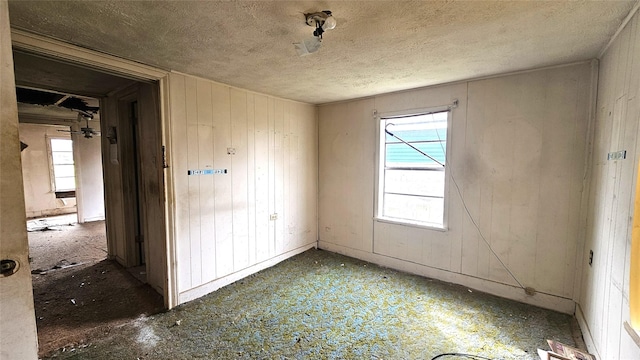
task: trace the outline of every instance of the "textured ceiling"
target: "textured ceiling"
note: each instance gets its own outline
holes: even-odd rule
[[[513,71],[591,59],[604,47],[636,1],[559,1],[552,1],[182,1],[107,1],[63,2],[9,1],[10,19],[13,27],[158,67],[196,75],[239,87],[286,98],[317,104]],[[323,45],[317,53],[302,57],[297,55],[292,43],[312,37],[313,29],[304,23],[304,13],[330,9],[337,21],[337,27],[325,33]]]

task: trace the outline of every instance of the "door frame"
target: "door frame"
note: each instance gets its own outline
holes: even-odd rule
[[[165,148],[166,161],[170,164],[168,156],[171,152],[170,119],[168,91],[170,71],[157,68],[62,42],[16,29],[11,29],[12,46],[17,49],[44,56],[82,67],[86,67],[110,74],[144,82],[157,82],[159,89],[159,111],[162,144]],[[178,295],[176,283],[177,275],[174,219],[175,219],[174,193],[172,183],[172,170],[169,166],[164,173],[165,209],[166,273],[166,282],[163,296],[166,309],[174,308],[178,303]]]
[[[6,267],[0,277],[0,358],[36,359],[38,347],[30,267],[28,259],[28,241],[26,227],[26,215],[18,127],[18,113],[15,86],[13,59],[11,52],[8,5],[7,1],[0,1],[0,137],[0,166],[2,170],[0,177],[0,208],[2,212],[0,219],[0,259],[7,260]]]

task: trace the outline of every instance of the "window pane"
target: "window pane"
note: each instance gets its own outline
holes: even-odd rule
[[[397,142],[399,138],[407,142],[417,141],[432,140],[438,140],[442,141],[446,140],[446,128],[420,129],[398,130],[394,130],[395,127],[402,128],[408,128],[408,125],[402,126],[395,124],[387,127],[390,132],[394,134],[394,137],[387,133],[387,142]]]
[[[391,218],[396,218],[428,223],[441,226],[443,225],[444,201],[442,198],[430,198],[413,196],[384,194],[383,216]]]
[[[52,154],[53,162],[55,165],[60,164],[73,164],[73,156],[72,152],[53,152]]]
[[[55,177],[74,177],[74,165],[54,165],[54,171]]]
[[[384,128],[382,143],[383,147],[382,164],[383,168],[379,175],[383,177],[381,182],[383,186],[382,213],[383,217],[442,226],[444,221],[444,202],[446,151],[448,111],[444,111],[439,113],[383,119],[381,124]]]
[[[444,197],[445,171],[431,171],[425,170],[421,171],[411,170],[386,170],[384,186],[385,186],[384,192],[389,193],[412,194],[416,195],[440,197]]]
[[[71,152],[72,150],[72,140],[68,139],[51,139],[51,150],[55,152],[56,151],[66,151]]]
[[[406,144],[402,143],[386,144],[386,166],[442,166],[420,152]],[[413,143],[411,145],[435,159],[445,165],[445,152],[446,146],[444,142],[431,142],[429,143]]]
[[[55,179],[56,191],[69,190],[74,190],[75,188],[75,178],[73,177],[56,177]]]

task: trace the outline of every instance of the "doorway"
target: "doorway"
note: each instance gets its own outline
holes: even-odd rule
[[[53,92],[98,97],[101,119],[98,133],[100,153],[99,165],[104,174],[104,184],[98,184],[104,191],[104,211],[106,219],[103,226],[106,242],[106,260],[90,264],[61,264],[53,277],[54,281],[41,287],[34,281],[34,294],[39,334],[41,324],[51,323],[55,340],[41,346],[41,353],[68,344],[80,345],[89,332],[102,331],[141,314],[157,312],[166,307],[166,256],[164,214],[164,174],[162,164],[158,82],[143,82],[102,72],[44,56],[14,50],[16,85]],[[87,246],[92,246],[87,240],[92,237],[85,232],[78,230],[78,241]],[[64,336],[60,332],[62,328],[78,330],[75,334]],[[67,295],[53,295],[60,289],[68,289]],[[129,273],[140,275],[136,281]],[[41,76],[44,70],[47,76]]]
[[[106,235],[104,225],[105,213],[100,126],[99,100],[67,93],[55,92],[32,88],[16,87],[16,96],[18,107],[23,183],[29,243],[29,259],[33,275],[43,275],[34,280],[49,282],[52,277],[47,275],[58,269],[99,262],[107,257]]]

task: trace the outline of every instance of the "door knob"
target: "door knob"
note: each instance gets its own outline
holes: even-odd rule
[[[18,264],[16,261],[7,259],[3,259],[1,260],[0,261],[0,275],[4,277],[6,277],[12,275],[17,272],[18,268]]]

